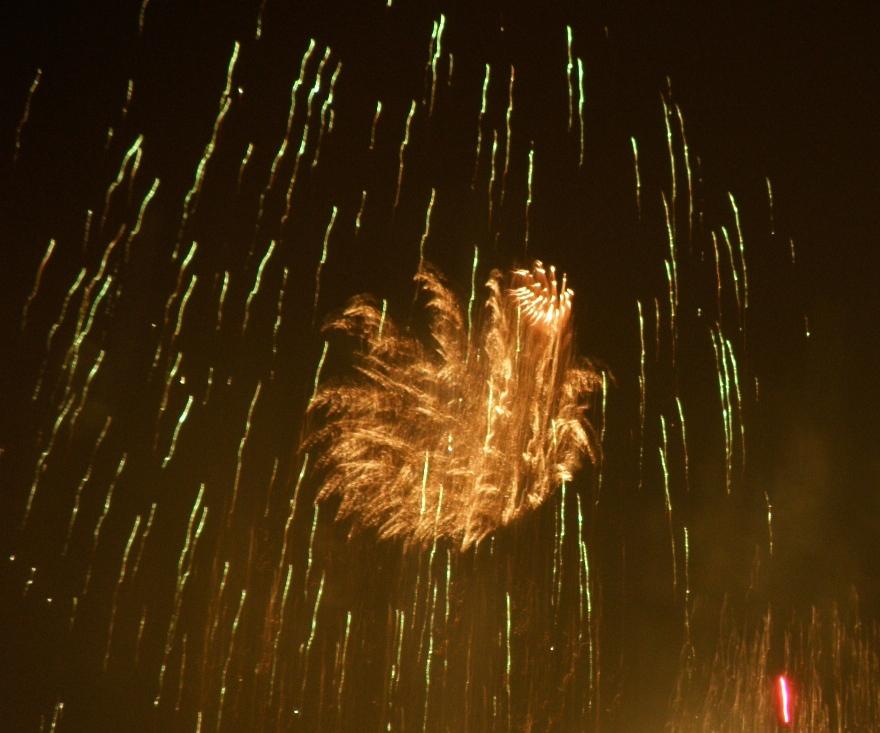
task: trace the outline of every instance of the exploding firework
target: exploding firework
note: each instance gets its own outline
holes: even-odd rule
[[[531,271],[515,270],[507,280],[494,271],[486,285],[489,293],[482,319],[470,336],[457,299],[430,267],[416,275],[428,315],[429,346],[399,330],[372,301],[359,297],[325,327],[358,338],[362,345],[357,364],[358,379],[322,387],[311,404],[312,414],[323,413],[325,419],[306,444],[322,451],[315,464],[323,479],[319,499],[340,496],[339,518],[351,518],[356,525],[377,527],[381,537],[402,537],[408,542],[426,544],[438,538],[451,538],[465,549],[543,503],[562,482],[570,480],[585,455],[596,460],[596,433],[586,419],[587,401],[602,385],[601,375],[587,363],[576,363],[572,356],[571,290],[557,282],[555,270],[536,262]]]
[[[704,174],[670,90],[642,89],[644,111],[624,120],[606,116],[621,105],[605,56],[617,41],[591,19],[473,19],[400,3],[358,4],[361,22],[330,23],[273,0],[253,4],[227,28],[208,10],[178,35],[161,4],[145,2],[125,22],[133,58],[101,60],[125,77],[71,84],[58,63],[29,69],[9,147],[12,209],[21,209],[21,247],[0,275],[16,311],[5,364],[11,428],[0,446],[4,611],[15,679],[3,690],[12,728],[57,730],[145,729],[427,731],[647,729],[663,716],[673,673],[645,672],[663,702],[649,709],[639,677],[644,639],[677,652],[682,637],[690,641],[695,597],[713,584],[718,554],[749,569],[755,544],[769,565],[774,550],[774,491],[746,469],[746,425],[756,412],[758,381],[746,344],[761,344],[762,253],[784,253],[770,284],[795,279],[795,250],[753,216],[774,204],[768,180],[743,208]],[[799,344],[805,319],[796,298],[774,308],[773,354],[782,335]],[[577,301],[552,268],[490,273],[489,268],[532,259],[537,252],[564,265],[580,289]],[[619,386],[609,390],[607,373],[577,356],[576,307],[581,338],[612,365]],[[101,88],[107,95],[103,118],[79,100],[79,90]],[[415,268],[418,306],[409,323],[392,316],[409,302]],[[351,293],[383,291],[387,302],[360,297],[327,321]],[[808,693],[800,666],[788,665],[802,703]],[[756,518],[751,532],[741,532],[741,515]],[[730,667],[751,683],[752,668]]]

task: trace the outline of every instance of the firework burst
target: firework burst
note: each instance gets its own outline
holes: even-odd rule
[[[324,416],[306,444],[321,451],[316,467],[324,477],[318,500],[339,496],[338,518],[351,518],[355,526],[374,526],[382,537],[400,537],[410,543],[427,544],[440,537],[452,539],[465,549],[543,503],[562,482],[570,479],[585,455],[595,461],[597,440],[585,416],[590,398],[602,384],[601,375],[588,363],[572,356],[571,290],[557,282],[555,270],[536,262],[532,270],[515,270],[506,279],[496,270],[490,277],[482,322],[469,337],[459,303],[436,271],[428,267],[416,275],[417,286],[425,296],[429,323],[429,344],[399,330],[369,298],[357,298],[325,327],[360,339],[363,347],[357,354],[357,377],[321,388],[309,408],[313,416]]]
[[[717,591],[718,556],[737,566],[723,573],[724,591],[751,572],[752,550],[769,564],[787,536],[776,530],[777,497],[756,464],[761,442],[751,440],[760,385],[747,344],[760,344],[768,272],[761,259],[786,238],[753,222],[772,190],[744,200],[722,193],[686,138],[684,117],[668,90],[644,89],[645,112],[615,117],[621,103],[606,56],[619,42],[592,17],[474,17],[461,4],[449,18],[417,3],[357,4],[356,23],[335,3],[328,17],[272,1],[248,4],[250,19],[222,24],[210,8],[172,28],[164,8],[145,2],[127,14],[131,59],[101,56],[100,73],[117,68],[130,78],[69,82],[65,55],[30,70],[20,86],[18,124],[7,136],[9,210],[21,209],[21,246],[0,276],[14,311],[2,377],[10,428],[0,436],[2,585],[11,674],[0,703],[7,727],[24,730],[277,730],[428,731],[651,730],[665,714],[682,640],[688,676],[700,669],[699,601]],[[779,671],[759,645],[750,666],[733,660],[700,677],[710,690],[681,687],[668,729],[693,730],[693,721],[773,721],[765,684]],[[578,334],[613,367],[619,386],[610,391],[608,373],[578,355],[572,290],[551,266],[499,273],[501,263],[528,262],[538,251],[565,266],[579,288]],[[801,726],[816,688],[793,657],[794,720]],[[794,300],[773,320],[772,352],[780,333],[798,334],[806,318]],[[868,729],[876,685],[859,683],[849,719]],[[851,647],[864,677],[876,678],[875,636]],[[795,247],[786,240],[769,282],[795,280]],[[647,639],[671,661],[666,675],[644,662]],[[78,92],[95,86],[109,96],[103,118]],[[416,270],[412,318],[395,311]],[[325,321],[351,293],[392,292],[387,302],[360,295]]]

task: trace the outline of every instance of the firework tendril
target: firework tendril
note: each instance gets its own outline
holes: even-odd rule
[[[308,410],[311,426],[305,446],[320,453],[315,468],[321,482],[317,501],[339,497],[337,520],[350,520],[352,532],[372,526],[382,538],[400,538],[408,545],[425,545],[445,537],[464,550],[541,505],[562,482],[570,480],[585,458],[595,462],[599,445],[588,417],[592,398],[601,386],[601,374],[590,362],[573,354],[571,309],[573,293],[563,276],[558,284],[555,269],[535,262],[531,270],[515,270],[506,276],[494,270],[486,284],[487,292],[482,322],[468,335],[458,301],[436,270],[426,266],[415,277],[427,316],[429,337],[423,341],[393,325],[367,295],[354,298],[340,314],[328,320],[324,329],[358,339],[362,345],[355,353],[354,373],[320,387]]]

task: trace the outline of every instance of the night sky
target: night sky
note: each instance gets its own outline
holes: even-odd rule
[[[610,374],[603,481],[587,469],[573,490],[584,499],[598,620],[589,622],[603,645],[603,713],[589,716],[611,730],[643,730],[664,714],[682,643],[680,589],[671,590],[669,538],[657,457],[659,415],[670,417],[680,394],[688,418],[689,472],[671,471],[675,531],[689,527],[694,623],[713,630],[725,598],[747,619],[770,607],[783,620],[858,598],[863,619],[880,615],[880,474],[878,292],[878,17],[854,5],[781,3],[746,9],[726,4],[524,4],[416,3],[173,3],[151,0],[146,3],[71,4],[59,11],[23,3],[1,13],[6,36],[0,114],[0,343],[4,344],[0,376],[0,583],[5,667],[0,702],[20,730],[48,729],[54,704],[66,700],[58,730],[195,729],[195,711],[209,693],[182,686],[183,712],[151,704],[165,634],[148,621],[169,616],[180,544],[200,481],[214,521],[227,509],[245,417],[257,416],[241,495],[224,530],[208,523],[193,577],[203,590],[184,600],[186,625],[195,637],[224,560],[248,568],[229,576],[261,604],[282,546],[283,513],[296,482],[301,421],[322,350],[319,323],[361,291],[387,299],[394,318],[419,328],[412,287],[432,189],[437,194],[424,251],[466,300],[475,245],[481,250],[477,278],[540,258],[567,271],[574,291],[578,349]],[[260,687],[241,687],[221,725],[229,729],[373,730],[383,721],[371,676],[386,674],[368,639],[383,639],[409,567],[396,547],[358,537],[358,551],[328,519],[320,525],[315,561],[327,570],[327,615],[351,609],[361,644],[349,653],[351,702],[333,718],[324,702],[324,675],[340,652],[318,632],[313,667],[291,671],[292,689],[318,690],[301,726],[254,714]],[[49,454],[45,479],[26,525],[21,520],[51,427],[65,404],[63,350],[56,344],[45,363],[47,335],[81,266],[92,274],[122,221],[127,237],[155,178],[161,181],[135,240],[116,249],[110,267],[127,291],[110,297],[81,346],[83,362],[106,355],[77,425]],[[729,193],[740,211],[750,291],[744,329],[729,331],[741,370],[746,462],[735,440],[733,490],[725,494],[719,392],[706,305],[716,298],[709,232],[733,227]],[[689,236],[685,198],[677,203],[683,289],[675,364],[665,336],[654,354],[654,299],[665,304],[663,192],[671,186],[663,102],[680,108],[694,173],[695,215]],[[305,106],[262,219],[255,212],[285,126],[292,85],[311,37],[317,42],[312,67],[329,46],[326,78],[342,62],[333,93],[333,129],[322,136],[319,163],[312,166],[318,121],[313,122],[290,217],[283,214]],[[91,529],[62,552],[73,494],[107,416],[114,417],[83,498],[81,523],[95,524],[119,455],[128,454],[130,475],[107,516],[107,539],[93,551],[95,584],[70,632],[67,621],[91,542]],[[156,343],[165,343],[160,372],[181,352],[184,386],[158,434],[170,435],[190,388],[196,396],[215,379],[218,405],[198,409],[180,432],[180,452],[167,473],[152,433],[162,389],[150,367]],[[507,566],[485,583],[539,598],[546,585],[530,556],[554,543],[550,508],[498,540]],[[425,730],[492,729],[589,730],[570,695],[556,706],[517,708],[489,724],[474,711],[444,719],[425,702]],[[545,646],[554,622],[522,612],[512,632],[537,681],[524,698],[541,700],[540,683],[555,684]],[[182,257],[195,239],[198,280],[179,340],[159,336]],[[187,192],[211,136],[234,42],[242,43],[227,114],[191,219],[181,226]],[[492,129],[504,154],[510,67],[515,69],[509,178],[492,220],[485,215]],[[585,73],[583,167],[577,133],[567,129],[566,25]],[[125,154],[140,133],[145,139],[138,170],[84,244],[85,210],[99,211]],[[153,503],[159,507],[138,577],[113,586],[135,516],[144,522]],[[118,609],[119,657],[126,656],[139,620],[147,617],[143,659],[100,674],[110,606]],[[644,308],[649,349],[644,468],[639,469],[639,302]],[[431,25],[445,21],[434,111],[428,115]],[[480,164],[473,162],[485,64],[492,66]],[[222,273],[229,274],[231,311],[213,336]],[[254,302],[247,298],[269,240],[279,243]],[[57,241],[22,329],[22,314],[48,243]],[[326,361],[328,379],[346,374],[347,354],[337,343]],[[245,606],[242,639],[260,639],[259,612]],[[412,100],[418,103],[400,178],[399,150]],[[227,626],[236,614],[237,591],[212,607]],[[452,633],[442,646],[452,668],[463,652]],[[526,208],[528,150],[534,150],[533,205]],[[310,542],[310,520],[297,518],[293,544]],[[641,211],[637,205],[631,137],[638,141]],[[767,498],[773,505],[773,553],[768,552]],[[383,102],[373,149],[368,149],[377,100]],[[272,323],[283,299],[286,321],[273,336]],[[470,619],[465,590],[453,615]],[[681,148],[677,148],[679,198],[684,196]],[[724,291],[725,319],[733,317],[732,290]],[[38,379],[56,386],[31,399]],[[477,585],[484,557],[466,572]],[[246,644],[234,663],[251,669]],[[423,729],[403,716],[393,729]],[[241,175],[242,156],[250,142],[253,155]],[[354,222],[366,189],[362,228]],[[122,113],[129,78],[135,92]]]

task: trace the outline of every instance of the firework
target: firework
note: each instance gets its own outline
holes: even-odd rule
[[[880,661],[877,651],[878,628],[863,621],[855,605],[843,612],[834,604],[825,611],[813,607],[807,620],[797,619],[781,624],[768,609],[758,624],[738,622],[727,608],[723,611],[718,638],[714,642],[714,650],[699,663],[684,664],[672,703],[672,714],[666,729],[672,732],[712,731],[716,733],[745,733],[773,729],[774,721],[783,729],[810,731],[850,731],[873,730],[880,714]]]
[[[21,209],[21,248],[0,277],[17,314],[7,350],[8,417],[15,422],[0,443],[4,616],[13,673],[0,704],[9,728],[28,730],[170,729],[207,730],[648,730],[665,716],[673,669],[638,684],[648,642],[674,661],[684,638],[688,674],[700,648],[699,603],[716,590],[714,557],[749,566],[753,549],[769,560],[787,536],[773,524],[786,507],[757,469],[751,436],[759,382],[746,344],[759,345],[768,274],[760,259],[779,242],[761,237],[763,201],[721,193],[685,136],[684,118],[669,90],[643,89],[644,111],[622,116],[605,55],[618,43],[590,17],[552,18],[547,26],[511,17],[481,19],[398,2],[358,5],[357,22],[337,24],[275,2],[248,3],[252,20],[227,26],[207,10],[178,34],[161,8],[144,1],[128,15],[132,60],[94,56],[131,78],[108,76],[106,110],[69,104],[65,53],[29,69],[19,88],[19,124],[8,132],[10,210]],[[797,726],[816,698],[802,663],[767,665],[722,660],[704,720],[772,721],[773,675],[789,672]],[[537,251],[565,265],[590,316],[577,335],[612,365],[617,379],[577,354],[571,289],[552,267],[489,273],[503,263],[528,262]],[[871,685],[865,682],[849,721],[869,721]],[[382,288],[388,301],[361,296],[325,321],[348,295]],[[796,332],[804,317],[793,300],[794,317],[771,335]],[[744,509],[760,520],[761,532],[741,532]],[[175,64],[195,57],[190,80]],[[771,270],[771,286],[796,271]],[[682,683],[682,701],[704,698]],[[737,569],[722,580],[735,593]]]
[[[338,519],[351,519],[354,527],[376,527],[381,537],[399,537],[410,543],[425,545],[438,538],[449,538],[465,549],[542,504],[563,481],[570,480],[585,456],[595,461],[597,447],[593,428],[586,417],[590,398],[602,384],[601,376],[589,363],[572,356],[572,290],[557,282],[555,269],[536,262],[531,270],[515,270],[506,278],[495,270],[486,284],[488,292],[481,323],[469,334],[457,299],[432,267],[420,271],[415,279],[426,301],[429,335],[426,344],[398,328],[368,297],[356,298],[324,328],[360,339],[355,376],[320,388],[309,409],[319,424],[305,444],[321,453],[314,467],[323,476],[318,500],[339,496]]]

